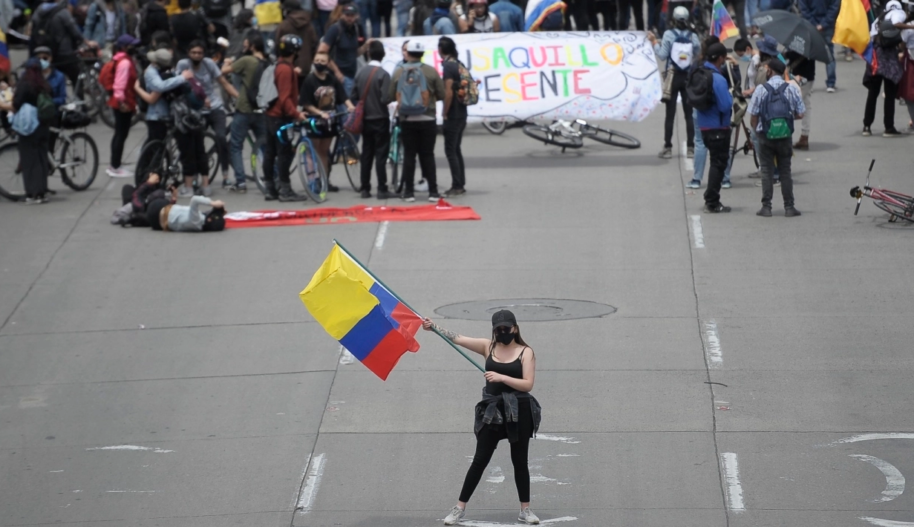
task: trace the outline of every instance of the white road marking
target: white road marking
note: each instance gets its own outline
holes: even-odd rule
[[[490,476],[486,478],[488,483],[497,483],[495,484],[503,483],[505,479],[502,469],[498,466],[495,466],[490,469]]]
[[[55,470],[51,471],[48,472],[52,473],[61,473],[65,471],[63,470]]]
[[[687,153],[687,141],[683,141],[682,144],[681,154],[683,159],[683,163],[685,171],[690,172],[694,172],[694,159],[688,158]]]
[[[320,481],[323,475],[325,460],[324,454],[319,454],[313,457],[306,481],[298,501],[297,508],[303,513],[309,512],[312,506],[320,485]]]
[[[458,525],[470,527],[491,527],[514,526],[519,525],[516,523],[511,523],[507,524],[495,522],[476,521],[470,520],[459,521]],[[566,517],[555,518],[541,521],[539,525],[568,522],[579,520],[577,517],[566,516]]]
[[[303,469],[298,481],[304,482],[305,478],[307,474],[311,459],[311,455],[312,454],[308,453],[305,461]],[[292,506],[293,510],[297,508],[298,501],[300,497],[299,494],[299,489],[296,489],[292,497]]]
[[[154,453],[171,453],[175,450],[170,450],[132,445],[116,445],[114,446],[87,448],[86,451],[150,451]]]
[[[722,366],[722,354],[716,321],[710,320],[705,323],[707,343],[706,353],[708,360],[710,366],[716,368]]]
[[[546,434],[542,434],[540,433],[536,435],[535,439],[542,440],[562,442],[568,444],[579,444],[581,441],[576,441],[574,437],[556,436]]]
[[[704,241],[700,215],[690,215],[690,223],[693,236],[693,243],[695,248],[705,248]]]
[[[579,457],[579,454],[557,454],[556,457]]]
[[[530,483],[540,483],[557,482],[557,479],[547,477],[540,474],[530,475]]]
[[[864,434],[841,439],[830,443],[830,445],[853,443],[865,441],[888,439],[914,439],[914,433],[867,433],[869,434]]]
[[[721,453],[721,458],[723,465],[727,488],[728,507],[731,512],[741,512],[746,510],[743,499],[743,493],[739,477],[737,454],[733,453]]]
[[[874,525],[881,527],[914,527],[914,523],[910,522],[895,521],[875,518],[869,517],[860,517],[860,519],[868,522]]]
[[[106,493],[153,493],[158,492],[153,490],[148,491],[142,490],[108,490],[110,491],[106,491]]]
[[[389,221],[383,221],[380,225],[376,238],[375,242],[375,246],[378,250],[382,248],[385,240],[389,225]]]
[[[348,351],[345,347],[341,345],[340,348],[340,359],[339,363],[342,365],[346,365],[354,363],[357,360],[352,353]]]
[[[849,456],[870,463],[882,472],[886,479],[886,487],[881,497],[870,501],[877,503],[892,501],[898,497],[904,492],[905,486],[905,479],[898,469],[891,464],[879,458],[866,455],[851,455]]]

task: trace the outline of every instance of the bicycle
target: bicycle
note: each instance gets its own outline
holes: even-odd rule
[[[748,155],[751,150],[754,163],[757,170],[760,166],[758,156],[751,138],[750,131],[744,120],[740,122],[735,128],[733,144],[730,150],[729,164],[730,163],[729,169],[732,169],[736,151],[742,150],[744,155]],[[742,147],[738,147],[741,128],[745,135],[745,142]]]
[[[305,190],[309,197],[318,203],[326,202],[329,183],[327,173],[308,135],[309,131],[315,132],[315,125],[313,120],[306,120],[298,123],[290,123],[279,128],[275,134],[281,143],[288,144],[292,142],[292,136],[296,130],[299,134],[299,139],[293,148],[296,154],[299,175]]]
[[[329,162],[331,166],[337,164],[343,164],[348,179],[354,191],[358,192],[361,188],[361,183],[360,174],[356,166],[359,162],[360,158],[360,153],[357,142],[352,134],[343,128],[342,123],[335,124],[338,131],[330,151]],[[344,118],[349,112],[341,112],[339,113],[331,113],[331,121]]]
[[[876,206],[890,215],[889,222],[894,224],[899,218],[908,222],[914,223],[914,197],[884,189],[869,187],[869,181],[871,172],[875,163],[875,158],[871,162],[864,187],[862,189],[858,186],[853,187],[850,191],[851,198],[857,198],[857,203],[854,214],[856,216],[859,211],[862,199],[864,196],[872,198]]]
[[[389,153],[387,162],[391,167],[391,177],[389,189],[395,189],[398,194],[403,190],[399,188],[400,181],[399,177],[404,157],[404,148],[401,133],[401,128],[398,120],[396,120],[391,132]]]
[[[150,173],[159,173],[161,184],[166,187],[173,185],[179,188],[184,182],[180,162],[180,152],[176,142],[174,126],[170,125],[165,139],[149,141],[142,148],[136,163],[136,170],[134,175],[136,188],[140,186],[147,180]],[[209,140],[212,146],[206,149],[207,163],[207,183],[211,184],[219,171],[218,162],[218,157],[215,144],[215,135],[210,132],[204,132],[204,143]],[[201,187],[199,179],[195,179],[194,184],[195,191]]]
[[[640,148],[641,144],[639,140],[627,134],[613,130],[607,129],[592,125],[581,119],[570,121],[560,119],[553,121],[549,126],[534,124],[529,124],[524,126],[523,130],[525,134],[546,144],[551,144],[562,148],[562,154],[568,148],[576,149],[583,147],[583,138],[588,138],[601,143],[628,149],[635,149]]]
[[[89,116],[80,108],[87,105],[83,100],[61,106],[61,128],[50,127],[51,132],[58,134],[53,150],[48,151],[50,171],[49,176],[59,171],[61,179],[67,186],[76,191],[88,190],[96,177],[99,165],[98,148],[93,138],[83,130],[89,123]],[[13,201],[23,200],[26,196],[15,133],[8,129],[0,145],[0,196]],[[68,133],[70,129],[80,130]]]
[[[103,66],[100,50],[93,48],[85,48],[78,51],[78,61],[80,72],[74,90],[77,97],[88,102],[89,114],[90,118],[100,117],[103,123],[111,128],[115,126],[114,110],[108,104],[109,95],[99,81],[99,74]],[[140,112],[135,112],[132,118],[131,127],[141,119]],[[142,76],[142,71],[138,70],[138,74]]]

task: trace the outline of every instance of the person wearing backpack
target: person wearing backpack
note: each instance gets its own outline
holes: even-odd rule
[[[324,53],[329,55],[331,59],[329,66],[334,75],[342,82],[346,93],[350,92],[354,84],[354,78],[358,68],[357,58],[367,51],[368,43],[372,40],[364,38],[364,29],[358,18],[359,10],[354,4],[347,4],[342,9],[340,20],[328,28],[318,47],[317,53]]]
[[[673,12],[674,28],[665,32],[660,43],[652,32],[647,33],[657,58],[667,63],[666,75],[673,75],[669,99],[666,103],[664,138],[664,146],[657,156],[663,159],[672,159],[672,137],[676,113],[677,97],[681,95],[687,133],[687,158],[694,157],[694,128],[692,110],[685,95],[686,82],[694,60],[698,57],[701,50],[701,44],[698,37],[689,27],[689,12],[685,7],[679,6]]]
[[[38,109],[38,125],[31,134],[18,133],[18,150],[27,204],[46,204],[48,188],[47,181],[50,170],[49,163],[49,124],[53,117],[50,113],[42,114],[49,102],[53,110],[50,86],[42,73],[40,59],[32,58],[26,64],[24,72],[16,88],[12,104],[14,112],[19,112],[26,104]]]
[[[434,68],[421,62],[425,51],[422,41],[410,40],[407,45],[407,63],[394,72],[391,85],[391,99],[396,101],[404,148],[403,175],[404,188],[402,199],[408,202],[414,202],[414,181],[416,165],[416,157],[418,156],[424,178],[428,184],[428,201],[435,202],[441,197],[438,192],[434,152],[437,134],[436,119],[436,102],[445,98],[445,90],[443,81]]]
[[[902,42],[900,30],[914,28],[905,23],[906,16],[899,0],[892,0],[886,4],[885,11],[871,25],[870,34],[872,38],[872,50],[875,60],[867,64],[863,82],[868,91],[865,107],[862,136],[872,136],[871,126],[875,119],[876,105],[884,86],[884,130],[883,137],[899,137],[903,135],[895,128],[894,117],[898,87],[903,71],[898,56],[899,46]]]
[[[276,40],[281,39],[284,34],[296,34],[302,41],[302,47],[298,54],[294,65],[300,70],[300,78],[310,72],[312,63],[313,57],[319,45],[319,39],[311,21],[310,14],[301,8],[299,0],[284,0],[282,5],[285,15],[284,19],[279,25],[276,31]]]
[[[361,166],[361,198],[366,199],[371,197],[371,171],[373,162],[376,168],[378,185],[376,197],[380,200],[388,199],[394,196],[388,191],[386,167],[390,144],[390,121],[388,107],[390,100],[390,76],[383,68],[381,62],[385,55],[383,43],[374,40],[369,46],[370,63],[356,74],[355,85],[349,97],[353,103],[361,104],[363,108]]]
[[[454,40],[448,37],[440,37],[438,45],[438,51],[443,60],[442,67],[445,91],[443,115],[444,121],[444,131],[445,153],[450,169],[452,181],[451,188],[445,192],[445,197],[453,197],[465,194],[465,167],[461,147],[463,135],[466,127],[468,114],[467,107],[468,97],[471,89],[475,87],[475,82],[472,78],[466,79],[461,73],[465,73],[469,77],[466,67],[457,59],[458,53]]]
[[[108,99],[108,106],[113,109],[115,122],[114,131],[111,142],[111,151],[110,166],[105,173],[112,177],[130,177],[134,175],[121,167],[124,145],[133,123],[132,119],[136,111],[136,92],[133,88],[137,80],[136,65],[132,57],[135,48],[140,42],[131,35],[123,34],[117,40],[115,46],[116,53],[109,64],[113,63],[115,67],[105,66],[114,70],[110,95]]]
[[[729,213],[731,208],[722,204],[720,200],[720,191],[729,159],[729,145],[731,133],[731,119],[733,99],[726,80],[722,73],[722,68],[727,59],[727,48],[718,42],[707,47],[703,63],[695,65],[689,75],[684,100],[697,109],[697,125],[710,157],[708,183],[704,196],[705,203],[704,211],[708,213]]]
[[[794,84],[786,82],[783,78],[786,67],[780,60],[771,60],[768,65],[768,81],[755,90],[747,110],[751,117],[751,126],[758,136],[760,148],[759,156],[762,178],[762,207],[756,215],[764,217],[772,217],[771,204],[773,192],[773,168],[776,162],[780,175],[781,189],[785,210],[785,216],[794,217],[802,215],[794,206],[794,200],[791,171],[791,160],[793,153],[792,136],[794,129],[794,119],[802,119],[805,109],[800,91]]]
[[[67,0],[60,0],[42,3],[38,8],[32,18],[32,38],[29,42],[30,51],[34,52],[34,48],[42,45],[50,48],[53,56],[53,66],[66,76],[72,85],[76,85],[80,72],[77,50],[83,46],[94,48],[98,47],[97,42],[84,37],[72,15],[72,7]]]
[[[236,110],[231,123],[230,154],[235,180],[229,190],[240,193],[247,193],[244,161],[242,157],[242,149],[249,130],[253,131],[256,143],[256,150],[261,150],[265,140],[264,115],[258,111],[256,100],[260,79],[269,63],[265,53],[264,39],[258,31],[250,29],[243,42],[243,56],[236,61],[228,61],[223,68],[224,73],[233,73],[239,81],[239,95],[236,100]]]
[[[286,202],[303,201],[305,197],[294,192],[291,187],[289,172],[294,153],[291,141],[281,142],[276,133],[281,127],[292,122],[300,122],[305,118],[305,114],[298,111],[297,104],[299,97],[299,78],[294,68],[295,56],[302,47],[301,39],[293,34],[286,34],[280,40],[277,47],[278,62],[272,70],[273,80],[277,96],[265,109],[266,137],[263,162],[264,184],[266,190],[265,201],[276,200]],[[269,69],[264,72],[258,91],[258,102],[265,96],[264,82],[269,82]],[[277,190],[273,174],[277,174],[279,181],[279,189]]]

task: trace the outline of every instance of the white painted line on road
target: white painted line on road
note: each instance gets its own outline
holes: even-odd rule
[[[914,439],[914,433],[866,433],[868,434],[863,434],[841,439],[830,443],[830,445],[853,443],[865,441],[888,439]]]
[[[153,493],[158,492],[153,490],[148,491],[140,490],[108,490],[110,491],[106,491],[106,493]]]
[[[132,445],[116,445],[114,446],[87,448],[86,451],[150,451],[154,453],[171,453],[175,450],[170,450]]]
[[[298,480],[303,483],[306,477],[310,463],[311,459],[311,453],[308,453],[305,461],[303,469],[301,475]],[[300,493],[301,487],[293,493],[291,505],[294,511],[298,505],[298,501],[300,497]]]
[[[308,473],[307,478],[297,505],[297,509],[302,513],[306,513],[310,511],[319,488],[320,482],[323,475],[325,460],[324,454],[319,454],[314,456],[311,462],[311,467]]]
[[[683,163],[685,171],[690,172],[694,172],[694,159],[688,158],[687,153],[687,141],[683,141],[682,144],[681,154],[683,158]]]
[[[458,523],[458,525],[470,527],[493,527],[514,526],[519,525],[516,523],[511,523],[507,524],[495,522],[491,522],[468,520],[463,520]],[[578,517],[565,516],[565,517],[543,520],[540,521],[540,525],[557,523],[570,522],[578,520]]]
[[[547,477],[540,474],[530,475],[530,483],[540,483],[557,482],[557,479]]]
[[[579,444],[581,441],[576,441],[574,437],[556,436],[545,434],[540,434],[542,433],[536,435],[535,439],[542,440],[561,442],[569,444]]]
[[[556,457],[578,457],[581,455],[577,454],[557,454]]]
[[[63,470],[53,470],[48,472],[52,473],[61,473],[65,471]]]
[[[722,366],[722,353],[717,325],[714,320],[708,320],[705,324],[707,343],[706,354],[710,366],[716,368]]]
[[[339,364],[346,365],[354,363],[356,359],[352,353],[348,351],[345,347],[341,345],[340,348],[340,359]]]
[[[389,221],[383,221],[380,225],[376,238],[375,242],[375,246],[378,250],[382,248],[388,231]]]
[[[875,518],[869,517],[860,517],[860,519],[868,522],[874,525],[881,527],[914,527],[914,523],[910,522],[895,521]]]
[[[724,470],[727,487],[728,509],[733,512],[742,512],[746,510],[743,499],[743,492],[739,478],[739,472],[737,454],[733,453],[721,453],[721,458]]]
[[[892,501],[898,497],[904,492],[905,486],[905,478],[895,466],[879,458],[866,455],[851,455],[849,456],[870,463],[882,472],[886,479],[886,487],[881,497],[869,501],[877,503]]]
[[[692,229],[694,248],[705,248],[702,228],[700,215],[691,215],[690,217],[691,231]]]

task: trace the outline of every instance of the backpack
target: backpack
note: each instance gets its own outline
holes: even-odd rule
[[[398,111],[401,116],[411,116],[424,114],[428,110],[430,97],[427,82],[421,68],[421,63],[409,63],[402,66],[402,71],[397,83],[396,100],[398,104]]]
[[[207,17],[212,18],[221,18],[230,13],[231,3],[229,0],[203,0],[201,3],[203,10]]]
[[[886,18],[887,12],[884,12],[879,18],[877,24],[878,33],[875,38],[876,42],[880,47],[887,48],[893,48],[902,43],[901,30],[894,25],[890,20]]]
[[[671,47],[669,58],[669,62],[680,71],[689,71],[693,61],[693,47],[691,37],[691,32],[678,30],[674,30],[675,39]]]
[[[47,123],[53,120],[57,114],[57,109],[50,95],[41,91],[38,95],[36,105],[38,118],[40,122]]]
[[[256,108],[262,110],[266,110],[270,108],[278,98],[278,89],[276,85],[275,78],[276,64],[269,64],[262,73],[259,82],[256,97]]]
[[[770,84],[766,83],[761,85],[767,90],[768,96],[761,106],[759,116],[762,123],[762,131],[767,139],[772,140],[790,138],[794,130],[794,118],[786,92],[789,85],[785,82],[776,88],[772,88]]]
[[[463,63],[458,60],[452,60],[457,64],[459,75],[459,86],[455,87],[457,101],[464,105],[469,106],[477,104],[479,96],[478,86]]]
[[[271,65],[269,61],[257,59],[258,61],[258,65],[250,85],[244,85],[248,102],[252,108],[256,110],[261,107],[258,104],[258,98],[260,90],[260,85],[262,81],[264,74]]]
[[[114,83],[117,65],[118,61],[110,60],[102,67],[98,75],[98,79],[99,83],[109,96],[114,92]]]
[[[69,4],[61,4],[43,12],[39,12],[40,16],[33,17],[32,24],[32,37],[29,41],[31,47],[30,52],[36,47],[40,45],[46,45],[51,49],[53,57],[57,57],[60,43],[61,35],[55,34],[50,32],[50,22]]]
[[[706,111],[712,107],[715,103],[715,96],[713,86],[713,78],[714,72],[702,65],[691,69],[686,85],[686,100],[692,107],[700,111]]]

